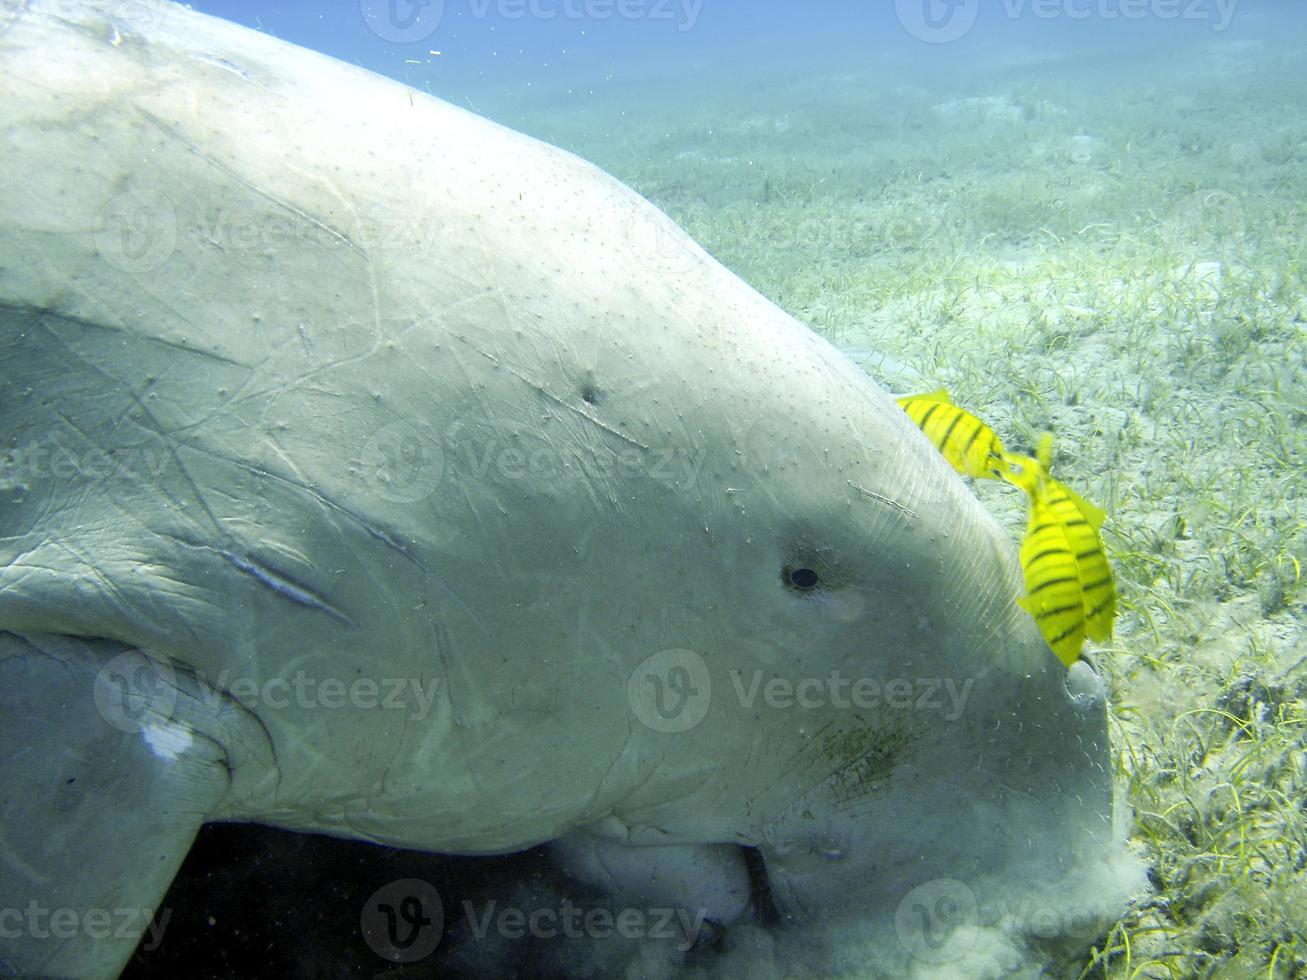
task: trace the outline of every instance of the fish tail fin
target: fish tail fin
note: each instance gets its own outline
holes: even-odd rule
[[[999,456],[1006,468],[999,471],[1000,478],[1024,491],[1033,499],[1037,491],[1039,483],[1045,474],[1042,466],[1037,459],[1017,453],[1005,451]]]

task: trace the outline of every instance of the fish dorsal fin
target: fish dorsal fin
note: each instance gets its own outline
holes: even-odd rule
[[[953,404],[949,393],[946,388],[942,387],[933,391],[919,395],[909,396],[916,400],[938,401],[948,404]]]
[[[1107,515],[1105,510],[1089,502],[1063,483],[1060,488],[1074,503],[1083,516],[1096,531],[1100,529]]]

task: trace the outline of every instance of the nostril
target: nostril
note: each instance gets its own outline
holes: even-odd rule
[[[799,591],[810,591],[816,588],[820,581],[816,572],[807,567],[787,568],[782,571],[783,579],[787,585]]]

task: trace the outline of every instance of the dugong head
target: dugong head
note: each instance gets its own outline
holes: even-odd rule
[[[1111,783],[1103,687],[1088,663],[1063,668],[1017,601],[1022,591],[1014,541],[888,396],[837,352],[760,302],[738,295],[724,309],[719,282],[695,319],[698,345],[711,344],[720,355],[707,364],[691,350],[665,397],[676,407],[676,456],[686,454],[692,478],[662,489],[677,505],[654,533],[658,573],[647,580],[661,607],[652,645],[669,647],[636,667],[631,691],[638,718],[661,731],[662,766],[686,773],[676,802],[627,816],[627,822],[695,836],[706,814],[715,813],[760,849],[776,907],[797,917],[877,910],[892,917],[908,945],[975,909],[971,922],[1003,918],[995,903],[1063,902],[1075,876],[1110,852]],[[732,761],[696,785],[695,771],[714,756]]]

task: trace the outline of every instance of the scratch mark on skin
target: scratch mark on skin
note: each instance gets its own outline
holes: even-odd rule
[[[478,347],[465,337],[456,335],[459,340],[471,347],[495,364],[502,366],[517,378],[560,407],[579,415],[605,431],[625,442],[649,453],[649,447],[630,436],[616,429],[578,406],[555,395],[543,385],[526,376],[511,365],[502,364],[494,355]]]
[[[248,71],[224,57],[211,54],[201,54],[197,56],[197,60],[232,73],[246,81],[269,92],[268,87],[255,82]]]
[[[87,319],[67,312],[26,305],[0,303],[0,310],[30,317],[39,325],[52,329],[45,321],[48,316],[74,323],[84,328],[92,328],[122,334],[130,334],[133,339],[137,339],[248,370],[252,366],[215,352],[158,337],[139,334],[123,328]]]
[[[299,604],[322,612],[350,626],[357,626],[345,613],[329,604],[305,588],[293,582],[288,578],[247,559],[226,550],[219,550],[220,554],[236,568],[250,575],[279,594]]]
[[[548,391],[545,387],[521,374],[510,366],[508,370],[517,377],[532,387],[545,397],[559,406],[580,415],[599,427],[627,443],[648,452],[649,447],[616,429],[577,406],[560,398]]]
[[[401,554],[425,572],[427,567],[403,545],[386,531],[371,524],[361,516],[327,497],[306,481],[291,479],[247,462],[222,455],[195,444],[183,442],[176,438],[176,433],[201,426],[208,419],[172,430],[162,427],[141,401],[140,394],[120,379],[88,361],[48,322],[49,318],[74,322],[81,326],[103,329],[117,329],[77,317],[32,307],[12,306],[0,302],[0,309],[33,315],[37,324],[43,327],[73,355],[108,380],[122,386],[130,395],[133,407],[144,412],[145,416],[155,423],[148,431],[156,433],[167,441],[169,454],[175,458],[177,446],[238,466],[250,474],[296,488],[312,497],[325,509],[338,512],[366,530],[370,535]],[[245,368],[250,366],[195,348],[172,344],[153,337],[141,336],[142,340],[178,349],[190,354],[211,358]],[[90,444],[94,444],[94,437],[61,412],[60,419]],[[184,502],[170,493],[169,498],[180,508],[184,508]]]
[[[246,462],[228,457],[194,445],[184,444],[187,449],[221,459],[241,468],[251,474],[292,487],[314,499],[325,510],[339,514],[363,529],[367,534],[397,552],[420,569],[451,598],[475,623],[489,637],[490,631],[458,592],[440,576],[434,574],[423,561],[386,530],[373,524],[360,515],[330,498],[309,484],[294,480]],[[354,625],[346,616],[344,621]]]
[[[86,571],[86,574],[98,584],[102,593],[118,615],[128,622],[139,621],[139,617],[135,615],[130,601],[112,578],[106,574],[89,552],[68,540],[51,540],[51,546],[72,555]]]
[[[378,527],[350,509],[333,500],[311,485],[267,470],[261,467],[190,444],[182,444],[189,450],[207,455],[239,467],[250,474],[294,488],[315,500],[324,510],[341,515],[364,530],[367,534],[400,554],[423,572],[451,598],[476,624],[486,636],[491,636],[490,631],[459,593],[440,576],[433,573],[426,563],[384,528]],[[347,617],[345,621],[354,625]]]
[[[170,138],[177,141],[203,160],[260,196],[295,215],[334,238],[358,254],[363,255],[362,251],[346,234],[288,202],[277,197],[262,189],[219,160],[206,153],[193,143],[186,139],[177,129],[147,110],[137,107],[140,115]]]
[[[357,625],[346,614],[284,577],[259,566],[225,549],[215,549],[238,569],[251,575],[263,584],[291,600],[326,613],[350,626]],[[221,538],[232,541],[231,536],[224,531],[221,523],[213,512],[199,486],[182,460],[179,449],[186,446],[166,439],[166,448],[178,471],[191,489],[192,496],[207,517],[210,524]],[[133,403],[152,424],[154,431],[164,436],[167,432],[134,389],[124,385],[125,391]],[[110,381],[119,381],[101,368],[80,357],[56,331],[50,331],[74,356],[78,357],[90,368]]]
[[[153,430],[163,436],[169,434],[136,390],[126,385],[103,368],[87,359],[46,323],[43,316],[40,322],[70,353],[93,371],[112,383],[122,385],[123,389],[140,413],[152,423]],[[204,512],[213,528],[224,538],[229,538],[194,478],[183,462],[177,448],[183,444],[169,441],[165,444],[171,460],[191,490],[193,498]]]
[[[487,636],[491,635],[489,630],[458,592],[441,577],[432,573],[423,561],[386,530],[371,523],[358,514],[331,499],[309,484],[290,479],[251,464],[192,446],[187,447],[193,450],[206,453],[241,467],[248,473],[293,487],[311,497],[325,510],[340,514],[360,527],[369,535],[400,554],[415,565],[447,593]]]
[[[875,491],[860,486],[848,480],[848,485],[856,491],[880,502],[897,510],[910,519],[916,519],[917,515],[915,511],[896,501]]]
[[[285,384],[271,383],[257,372],[265,368],[275,355],[283,353],[294,346],[294,337],[287,336],[281,344],[270,348],[270,352],[259,365],[249,368],[247,376],[210,415],[193,423],[190,428],[199,427],[209,422],[213,415],[220,411],[233,409],[251,401],[260,401],[264,407],[259,417],[264,422],[273,411],[279,398],[291,391],[324,393],[322,389],[316,389],[310,386],[309,382],[338,369],[366,359],[374,354],[377,349],[376,342],[366,351],[334,360],[323,360],[293,380],[289,387]],[[307,353],[308,339],[301,333],[302,345]],[[176,431],[185,431],[184,427]]]
[[[189,497],[197,503],[213,533],[230,549],[221,553],[231,556],[242,547],[223,527],[182,458],[183,451],[196,453],[240,468],[250,474],[291,487],[315,500],[324,511],[341,515],[375,539],[397,552],[420,569],[489,637],[490,631],[458,592],[390,532],[372,523],[362,515],[335,501],[302,479],[292,479],[250,463],[218,453],[202,445],[178,440],[176,432],[163,426],[134,387],[85,357],[65,338],[51,321],[68,320],[83,326],[102,326],[51,311],[0,304],[0,308],[35,314],[34,324],[43,328],[75,358],[111,384],[122,389],[134,407],[149,424],[140,426],[163,439],[163,449],[191,492]],[[186,500],[160,483],[159,488],[181,512],[186,509]],[[343,613],[322,603],[323,611],[333,610],[341,621],[353,626],[354,622]],[[91,436],[65,418],[72,428],[89,441]],[[190,348],[180,348],[189,353],[207,356],[206,352]],[[301,587],[297,592],[311,599],[315,597]],[[297,588],[286,579],[280,580],[292,589]],[[268,586],[278,588],[273,582],[265,581]],[[148,617],[134,616],[137,621]]]

